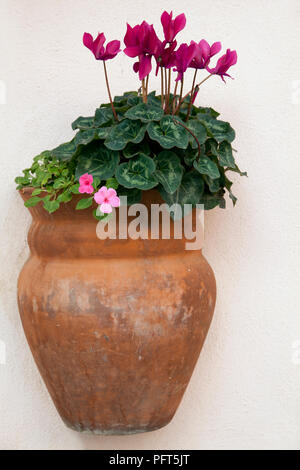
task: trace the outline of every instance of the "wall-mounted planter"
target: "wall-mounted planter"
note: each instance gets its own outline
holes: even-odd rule
[[[19,309],[26,336],[36,363],[57,409],[66,425],[77,431],[90,431],[101,434],[128,434],[155,430],[170,422],[179,404],[190,379],[212,319],[216,294],[215,280],[212,270],[200,251],[184,251],[185,240],[114,240],[100,241],[96,236],[96,222],[91,215],[91,210],[75,211],[76,198],[50,216],[40,205],[30,209],[33,219],[28,238],[31,254],[19,277],[18,290]],[[157,196],[153,191],[144,194],[144,202],[149,205]],[[25,201],[31,195],[30,190],[24,190],[20,193]]]

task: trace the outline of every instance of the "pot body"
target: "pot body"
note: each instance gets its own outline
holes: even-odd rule
[[[30,209],[33,219],[28,238],[31,254],[20,275],[18,285],[19,309],[25,333],[37,366],[58,411],[66,425],[78,431],[89,431],[101,434],[126,434],[156,430],[165,425],[172,419],[191,377],[212,319],[216,294],[215,279],[212,270],[200,251],[184,251],[184,240],[99,240],[96,235],[96,223],[90,211],[74,211],[76,200],[65,205],[52,215],[47,214],[40,205]],[[20,195],[26,199],[31,195],[26,191]]]

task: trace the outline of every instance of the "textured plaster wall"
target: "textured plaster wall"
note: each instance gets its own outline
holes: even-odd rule
[[[13,179],[41,150],[53,147],[72,136],[70,122],[80,114],[89,115],[106,97],[100,66],[81,45],[82,31],[105,31],[109,38],[123,37],[125,21],[134,23],[146,18],[157,25],[163,8],[182,12],[182,1],[94,0],[0,0],[0,192],[1,236],[0,251],[0,449],[233,449],[300,448],[300,398],[299,211],[299,123],[300,101],[299,25],[300,5],[297,0],[240,0],[184,1],[189,27],[181,34],[180,40],[221,40],[225,47],[237,48],[239,56],[238,64],[232,72],[236,79],[225,85],[218,79],[208,81],[200,93],[201,104],[212,106],[221,112],[224,119],[230,121],[237,132],[236,143],[240,168],[248,170],[249,178],[235,178],[235,191],[239,200],[235,210],[229,203],[226,211],[216,209],[207,215],[205,253],[216,274],[218,294],[215,316],[204,349],[177,415],[169,426],[153,433],[126,437],[97,437],[78,434],[64,427],[54,408],[35,366],[24,337],[17,310],[16,297],[17,276],[28,254],[25,236],[31,219],[14,189]],[[130,69],[133,62],[124,56],[109,64],[113,94],[136,87],[136,80]]]

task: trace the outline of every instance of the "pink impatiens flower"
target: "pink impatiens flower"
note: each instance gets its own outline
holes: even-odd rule
[[[79,184],[80,184],[79,188],[79,192],[81,193],[85,193],[92,194],[94,191],[94,189],[92,185],[93,181],[93,176],[88,174],[89,173],[84,173],[79,179]]]
[[[110,41],[105,48],[104,44],[106,40],[104,33],[99,33],[96,39],[94,41],[92,35],[88,33],[84,33],[83,39],[83,43],[86,47],[92,51],[96,59],[105,61],[113,58],[121,51],[120,46],[120,41],[116,40]]]
[[[100,211],[103,213],[111,213],[113,207],[119,207],[120,205],[120,200],[115,190],[112,188],[107,189],[107,187],[106,186],[102,186],[96,194],[95,192],[94,199],[96,203],[100,205]]]

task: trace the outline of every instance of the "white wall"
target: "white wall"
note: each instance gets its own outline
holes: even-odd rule
[[[299,147],[296,142],[299,131],[300,93],[299,32],[300,3],[296,0],[185,0],[184,8],[189,24],[180,40],[221,40],[225,47],[236,48],[239,56],[237,66],[231,71],[236,80],[228,80],[226,87],[217,77],[205,83],[200,96],[201,104],[212,106],[221,112],[224,119],[230,121],[237,132],[236,144],[240,167],[248,170],[249,179],[236,177],[235,192],[240,200],[234,210],[229,202],[227,211],[217,209],[207,214],[205,254],[215,271],[218,287],[218,299],[213,323],[190,385],[176,416],[169,426],[153,433],[126,437],[98,437],[81,435],[65,428],[57,414],[34,364],[23,334],[16,305],[16,283],[18,274],[28,254],[26,236],[30,218],[15,190],[14,177],[31,162],[31,158],[42,150],[53,147],[72,136],[70,124],[79,114],[88,115],[103,101],[107,99],[100,67],[81,43],[82,33],[104,31],[110,39],[123,38],[126,20],[132,24],[145,18],[159,26],[159,18],[163,8],[181,13],[183,1],[94,0],[0,0],[0,79],[7,87],[6,104],[0,104],[0,155],[1,271],[0,340],[6,344],[6,364],[0,364],[0,449],[237,449],[300,448],[300,362],[296,350],[300,340],[299,287]],[[137,87],[136,77],[131,72],[132,61],[123,55],[109,64],[113,94]]]

